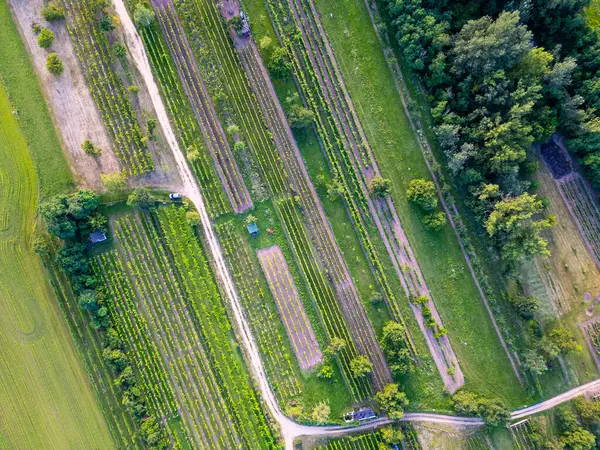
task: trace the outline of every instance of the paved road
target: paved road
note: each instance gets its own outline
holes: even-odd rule
[[[216,273],[226,292],[234,313],[238,337],[244,345],[249,362],[249,367],[259,387],[262,396],[271,414],[280,426],[286,449],[292,449],[294,439],[301,436],[339,436],[353,432],[372,430],[390,423],[390,419],[383,417],[369,423],[356,427],[337,426],[331,427],[306,426],[295,423],[283,414],[268,383],[257,346],[242,311],[241,305],[223,258],[221,250],[213,231],[199,188],[178,145],[161,97],[151,71],[150,65],[140,38],[127,12],[122,0],[114,0],[115,8],[125,32],[130,53],[148,88],[160,124],[177,163],[177,167],[185,187],[185,194],[194,204],[200,214],[206,238],[215,263]],[[587,390],[600,389],[599,379],[541,403],[514,411],[512,415],[512,419],[518,419],[544,411],[583,394]],[[423,413],[407,413],[403,420],[464,426],[483,426],[482,419]]]

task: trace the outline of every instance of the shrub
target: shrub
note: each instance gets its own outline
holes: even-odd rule
[[[155,14],[153,10],[146,7],[139,2],[136,6],[134,13],[134,21],[138,27],[145,28],[150,26],[154,22],[155,18]]]
[[[56,76],[60,75],[64,71],[64,67],[63,63],[58,54],[53,52],[48,56],[46,64],[47,70],[52,74]]]
[[[374,292],[370,299],[370,303],[373,305],[378,305],[382,302],[384,298],[382,294],[379,292]]]
[[[188,161],[192,163],[197,161],[199,159],[200,155],[199,151],[195,149],[191,148],[192,149],[188,149],[186,156],[188,160]]]
[[[326,402],[322,401],[317,404],[314,408],[311,414],[311,417],[313,421],[319,424],[322,424],[327,422],[329,418],[331,410],[329,406]]]
[[[375,175],[369,184],[369,189],[376,197],[383,198],[390,194],[391,190],[391,181],[380,176]]]
[[[90,139],[86,139],[81,145],[82,150],[88,155],[93,156],[95,157],[100,155],[102,152],[100,148],[95,146],[94,146]]]
[[[127,88],[128,92],[135,94],[139,93],[140,89],[138,85],[132,84]]]
[[[439,211],[437,212],[428,214],[424,217],[423,221],[426,228],[433,231],[440,231],[447,224],[447,220],[446,216],[444,212]]]
[[[41,13],[43,18],[47,21],[51,22],[65,19],[65,14],[63,9],[55,4],[51,0],[46,7],[42,9]]]
[[[40,24],[36,23],[35,23],[33,24],[32,25],[32,29],[34,33],[34,34],[39,35],[43,28]]]
[[[385,387],[383,391],[376,393],[375,398],[379,405],[382,411],[384,411],[391,420],[400,420],[404,415],[404,409],[409,403],[405,393],[399,390],[399,384],[390,384]]]
[[[234,150],[237,152],[241,152],[245,151],[246,147],[245,143],[242,141],[236,141],[234,145]]]
[[[417,204],[426,210],[433,210],[437,205],[438,199],[434,182],[422,179],[414,179],[409,183],[409,187],[407,191],[407,195],[409,200]]]
[[[55,37],[54,33],[50,30],[46,28],[43,28],[40,32],[37,39],[38,45],[42,48],[46,49],[50,48],[52,44],[54,41]]]
[[[127,203],[128,207],[146,209],[152,207],[156,202],[156,200],[152,194],[147,188],[143,187],[138,187],[128,196]]]
[[[119,42],[115,42],[113,46],[113,52],[116,57],[121,58],[125,57],[126,53],[126,46]]]
[[[115,172],[108,174],[101,174],[101,179],[104,185],[109,192],[113,192],[122,190],[125,186],[126,180],[126,176],[124,172]]]
[[[99,22],[100,26],[100,29],[105,32],[113,31],[112,30],[116,27],[115,23],[115,19],[111,16],[107,14],[104,14],[101,18]]]
[[[286,53],[285,49],[278,46],[273,46],[268,59],[267,68],[275,77],[280,78],[287,78],[290,73],[290,65],[287,59]]]
[[[188,224],[192,227],[197,227],[201,225],[201,218],[198,212],[194,211],[188,211],[185,217]]]
[[[226,130],[228,135],[231,136],[233,136],[239,134],[240,130],[238,126],[234,124],[230,125],[229,125]]]
[[[354,359],[350,363],[350,368],[352,375],[356,378],[364,377],[373,371],[373,366],[371,362],[365,355],[360,355]]]

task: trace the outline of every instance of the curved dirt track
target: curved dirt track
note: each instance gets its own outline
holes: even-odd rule
[[[122,0],[114,0],[115,9],[120,19],[131,55],[147,86],[161,127],[175,158],[184,187],[184,193],[194,204],[200,214],[204,232],[214,263],[216,274],[227,296],[236,322],[237,334],[244,347],[250,371],[255,380],[269,412],[280,427],[281,434],[287,449],[292,449],[294,439],[301,436],[338,436],[354,432],[371,430],[390,423],[390,419],[383,417],[369,423],[356,427],[339,426],[331,427],[306,426],[295,423],[283,414],[269,385],[260,357],[260,353],[251,333],[250,328],[243,315],[242,308],[226,265],[198,186],[188,166],[184,155],[179,147],[154,78],[141,40]],[[544,402],[512,412],[512,418],[518,419],[544,411],[576,397],[589,390],[600,389],[600,379],[585,384]],[[483,426],[482,419],[423,413],[407,413],[402,420],[449,424],[460,426]]]

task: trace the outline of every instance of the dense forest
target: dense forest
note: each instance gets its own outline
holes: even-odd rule
[[[478,220],[499,247],[507,261],[540,254],[548,254],[547,244],[539,233],[554,224],[555,219],[545,214],[544,201],[535,195],[535,186],[527,181],[527,175],[535,171],[538,163],[529,151],[533,143],[546,142],[555,132],[564,137],[568,149],[585,169],[586,176],[596,186],[600,185],[600,50],[599,35],[586,24],[584,10],[590,0],[384,0],[405,60],[427,89],[438,143],[446,158],[448,169],[467,193],[468,203]]]

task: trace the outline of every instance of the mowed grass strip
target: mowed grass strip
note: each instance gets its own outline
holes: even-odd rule
[[[0,6],[0,78],[8,93],[12,106],[18,115],[18,119],[26,140],[29,145],[29,153],[33,161],[35,173],[40,190],[41,198],[69,190],[73,185],[73,178],[71,172],[62,152],[48,109],[44,105],[44,100],[37,77],[31,63],[30,57],[25,48],[9,11],[8,2],[2,1]]]
[[[411,178],[430,178],[423,156],[406,117],[363,0],[342,0],[335,2],[315,0],[346,84],[383,175],[392,180],[392,195],[403,225],[415,252],[449,334],[470,388],[500,396],[510,403],[524,402],[524,394],[510,366],[468,270],[454,233],[448,228],[439,233],[428,232],[422,225],[422,212],[407,202],[406,191]]]
[[[40,261],[33,251],[31,245],[38,196],[34,165],[22,130],[16,118],[4,87],[0,85],[0,201],[0,345],[0,447],[21,449],[114,448],[108,429],[78,357],[57,304],[44,278]],[[43,121],[39,126],[39,132],[51,136],[53,131],[44,127]],[[41,109],[44,103],[38,103],[34,108]],[[10,41],[3,41],[3,46],[10,45]],[[29,83],[29,88],[34,89],[36,85]]]

